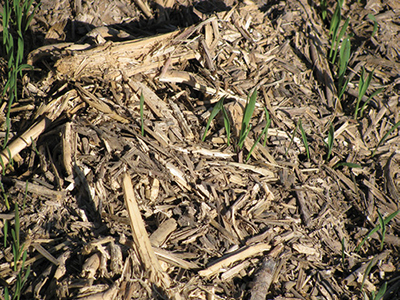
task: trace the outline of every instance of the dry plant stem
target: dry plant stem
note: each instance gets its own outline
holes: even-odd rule
[[[263,261],[261,268],[258,272],[255,278],[253,287],[251,290],[251,296],[250,300],[265,300],[275,272],[277,267],[277,262],[273,259],[266,257]]]
[[[125,202],[130,220],[133,239],[139,256],[144,267],[150,274],[150,281],[158,286],[160,285],[166,290],[170,285],[170,280],[167,274],[164,273],[154,252],[143,221],[136,199],[130,177],[125,173],[123,176],[123,182],[122,182],[124,194]]]
[[[11,160],[14,156],[24,149],[32,144],[32,141],[37,139],[45,130],[52,122],[49,118],[45,117],[35,123],[30,129],[17,138],[5,149],[0,153],[1,158],[3,162],[3,165],[0,164],[0,171],[3,171],[3,166],[5,167]]]
[[[359,268],[347,277],[344,279],[343,283],[344,285],[348,285],[352,283],[353,281],[357,279],[359,273],[360,274],[364,274],[369,264],[370,263],[366,262]],[[389,250],[384,251],[384,252],[373,258],[373,265],[374,265],[380,260],[384,260],[389,255],[391,251]]]
[[[304,194],[302,191],[298,190],[296,190],[297,199],[298,199],[300,206],[301,213],[303,218],[303,220],[307,227],[310,227],[311,215],[306,205],[305,201]]]
[[[262,243],[252,246],[243,248],[232,254],[228,254],[224,257],[219,260],[206,269],[199,271],[199,275],[205,277],[209,277],[223,271],[223,269],[228,267],[232,264],[240,260],[244,260],[248,258],[256,255],[260,255],[263,251],[267,251],[272,247],[266,243]]]

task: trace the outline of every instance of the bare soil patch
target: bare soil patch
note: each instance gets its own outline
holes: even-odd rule
[[[338,101],[336,69],[327,59],[330,46],[329,23],[322,20],[319,4],[312,1],[154,1],[44,1],[31,24],[28,61],[36,68],[22,78],[20,101],[13,106],[11,117],[13,138],[1,155],[6,162],[11,152],[13,159],[2,175],[3,192],[0,207],[0,227],[4,233],[6,219],[10,228],[14,228],[16,217],[13,209],[7,209],[5,199],[20,206],[19,215],[22,240],[27,251],[26,263],[31,269],[21,299],[361,299],[364,291],[370,298],[386,281],[387,289],[384,299],[399,299],[399,215],[387,224],[384,238],[380,229],[356,251],[362,239],[379,224],[379,213],[384,218],[397,211],[399,203],[399,131],[390,129],[399,122],[400,26],[400,6],[394,1],[346,2],[341,14],[349,18],[352,48],[348,71],[349,85],[342,99]],[[382,86],[384,90],[369,102],[362,117],[353,119],[361,68],[375,72],[368,94]],[[6,285],[14,294],[16,277],[9,231],[7,246],[0,253],[1,296]],[[252,127],[241,152],[237,147],[243,112],[248,95],[258,89],[257,107],[251,121]],[[204,142],[202,138],[212,108],[223,97],[232,128],[231,142],[228,146],[222,115],[213,121]],[[247,156],[266,123],[265,106],[272,120],[265,144],[263,137],[246,162]],[[331,125],[334,131],[333,151],[328,160],[328,136]],[[374,14],[379,30],[371,37],[374,25],[367,15]],[[309,156],[298,126],[300,119],[307,140]],[[142,126],[140,108],[141,94],[144,100],[144,122]],[[333,14],[334,4],[328,1],[328,21]],[[3,105],[1,119],[5,120],[6,109]]]

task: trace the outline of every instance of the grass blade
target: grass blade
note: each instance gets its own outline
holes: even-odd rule
[[[298,124],[298,125],[300,129],[302,137],[303,142],[305,147],[308,161],[310,161],[310,157],[309,148],[306,135],[304,130],[302,126],[302,122],[300,118]]]
[[[374,28],[372,33],[371,36],[372,37],[374,36],[378,28],[378,24],[374,15],[370,14],[368,14],[368,18],[372,21],[374,22]]]
[[[328,149],[327,160],[329,161],[332,152],[334,140],[334,129],[332,123],[330,123],[330,126],[328,136],[328,141],[327,145]]]
[[[373,158],[377,150],[390,134],[400,126],[400,121],[398,121],[383,137],[379,142],[372,154],[372,156]]]
[[[378,94],[382,92],[385,89],[383,88],[379,88],[379,89],[372,93],[368,98],[363,105],[360,110],[360,117],[364,116],[363,115],[363,113],[366,107],[370,100]]]
[[[254,149],[260,141],[263,136],[265,136],[265,142],[267,137],[267,132],[269,128],[271,121],[269,118],[269,116],[268,112],[266,108],[264,108],[266,113],[267,119],[266,125],[263,129],[261,133],[258,137],[256,141],[254,143],[246,158],[246,162],[249,160]]]
[[[222,97],[217,103],[214,107],[207,122],[205,131],[202,138],[202,141],[204,141],[209,128],[212,121],[218,114],[223,108],[223,103],[225,99],[225,97]],[[224,117],[224,123],[225,121],[225,115]]]
[[[227,146],[231,145],[230,144],[230,140],[231,130],[229,117],[226,110],[224,106],[222,106],[222,110],[223,114],[224,124],[226,132],[227,138]]]
[[[387,286],[387,282],[385,282],[381,287],[376,295],[373,299],[374,300],[378,300],[382,299],[386,292]]]
[[[268,111],[266,107],[264,107],[266,118],[266,124],[265,129],[266,127],[264,141],[263,145],[264,147],[266,146],[268,130],[270,126],[271,122],[271,121]]]
[[[252,117],[255,107],[257,96],[257,91],[255,88],[252,94],[248,99],[244,110],[244,116],[243,114],[242,124],[239,136],[239,144],[238,142],[239,149],[242,149],[245,140],[251,128],[250,121]]]
[[[368,265],[364,274],[361,287],[361,293],[363,290],[363,286],[364,288],[365,281],[369,274],[372,268],[375,264],[375,259],[372,259]]]
[[[384,220],[379,210],[378,211],[379,221],[381,229],[381,240],[380,251],[382,251],[384,243],[385,235],[386,231],[386,227],[384,223]]]
[[[356,247],[355,252],[358,252],[362,246],[366,241],[369,237],[370,237],[380,229],[381,225],[379,224],[368,233],[366,237],[362,240],[360,244]],[[400,211],[400,210],[394,212],[384,219],[383,225],[386,226],[393,218],[397,216],[397,215]]]

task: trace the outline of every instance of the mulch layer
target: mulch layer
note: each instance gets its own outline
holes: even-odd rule
[[[4,232],[8,223],[8,238],[0,253],[0,294],[4,296],[4,285],[14,294],[21,262],[14,268],[11,231],[19,220],[21,244],[27,252],[25,266],[31,268],[20,299],[362,299],[371,299],[383,285],[387,284],[385,299],[400,299],[399,215],[386,224],[384,232],[378,223],[398,210],[400,195],[399,80],[400,68],[400,6],[397,1],[346,1],[341,14],[349,19],[351,54],[346,75],[348,87],[340,101],[337,96],[337,67],[328,60],[330,46],[329,23],[336,4],[327,0],[327,19],[323,22],[318,1],[199,1],[91,1],[43,0],[27,35],[29,53],[26,60],[35,68],[23,75],[19,100],[11,109],[12,139],[0,156],[9,167],[3,167],[0,229]],[[361,106],[376,89],[383,88],[365,107],[362,115],[354,116],[362,68],[375,74]],[[241,150],[238,145],[245,105],[253,91],[257,89],[257,102],[250,130]],[[231,135],[229,144],[222,113],[217,116],[205,134],[206,126],[214,106],[222,99],[231,125]],[[251,151],[267,122],[265,107],[272,123],[256,147]],[[373,36],[374,24],[367,14],[375,15],[379,28]],[[328,155],[329,134],[333,134],[332,154]],[[374,228],[378,229],[357,249],[363,239]],[[7,108],[3,104],[0,119],[4,122]],[[19,204],[19,215],[15,214],[14,203]],[[7,209],[5,196],[13,208]],[[6,73],[0,73],[4,85]]]

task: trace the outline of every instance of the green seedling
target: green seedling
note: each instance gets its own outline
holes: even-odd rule
[[[378,29],[378,24],[374,15],[370,14],[368,14],[368,18],[372,21],[373,21],[374,25],[374,27],[373,31],[371,35],[371,37],[373,37]]]
[[[334,129],[332,123],[330,123],[330,125],[328,135],[328,139],[327,144],[324,140],[325,146],[326,146],[328,150],[327,156],[327,160],[328,162],[332,153],[334,140]]]
[[[141,92],[140,99],[140,112],[141,128],[141,135],[144,136],[144,99],[143,92]]]
[[[223,104],[224,104],[225,97],[222,97],[217,103],[214,107],[207,122],[205,131],[202,138],[202,141],[204,141],[206,137],[206,135],[213,119],[217,116],[221,110],[223,114],[224,124],[227,136],[227,144],[229,147],[230,141],[230,123],[228,115],[225,109]]]
[[[10,114],[10,110],[13,103],[18,100],[18,91],[17,87],[18,83],[18,76],[22,77],[22,71],[26,69],[32,69],[32,66],[22,63],[24,55],[24,35],[34,15],[35,11],[39,5],[35,7],[32,13],[28,13],[34,0],[23,1],[19,0],[6,0],[1,14],[3,29],[3,48],[5,53],[5,57],[8,62],[7,66],[8,70],[7,81],[1,95],[4,102],[6,98],[8,102],[5,125],[6,123],[6,132],[3,147],[4,149],[8,143],[11,127]],[[16,36],[13,36],[12,32],[16,32]]]
[[[302,126],[302,122],[301,119],[299,119],[298,126],[301,132],[303,144],[304,144],[306,151],[306,153],[308,161],[310,161],[310,155],[309,148],[307,140],[307,137],[304,130]]]
[[[297,131],[298,125],[298,123],[297,123],[295,128],[292,134],[289,145],[286,150],[285,155],[286,157],[288,152],[288,151],[293,143],[295,135]]]
[[[257,96],[257,90],[255,89],[250,97],[248,97],[246,105],[244,111],[244,116],[243,114],[241,129],[239,135],[239,140],[238,145],[240,151],[243,148],[244,142],[251,129],[251,126],[250,121],[252,117],[255,107]]]
[[[321,8],[322,15],[322,19],[325,20],[327,16],[327,0],[321,0],[320,8]]]
[[[374,157],[374,154],[375,156],[377,150],[384,142],[390,134],[400,126],[400,121],[396,123],[382,138],[379,142],[378,144],[374,150],[371,156]]]
[[[368,265],[364,274],[363,277],[361,288],[361,293],[363,290],[363,286],[364,288],[365,281],[371,271],[372,267],[376,264],[376,260],[374,259],[372,259]]]
[[[363,65],[359,82],[358,91],[358,97],[354,114],[354,118],[357,119],[358,114],[359,110],[359,106],[362,99],[364,97],[373,77],[374,70],[370,73],[368,75],[366,79],[364,79],[365,75],[365,69]],[[365,110],[366,106],[370,100],[383,90],[383,88],[380,88],[370,95],[363,105],[360,110],[360,115],[362,118],[363,112]]]
[[[263,131],[265,130],[265,135],[263,144],[264,148],[266,146],[268,130],[270,126],[271,122],[271,120],[267,109],[265,108],[267,107],[264,107],[266,119],[266,126]]]
[[[294,130],[292,134],[288,148],[286,149],[285,156],[287,155],[288,151],[292,144],[296,133],[298,128],[300,128],[301,133],[302,137],[302,140],[306,150],[307,159],[310,160],[310,156],[308,144],[306,135],[304,129],[303,130],[301,119],[299,119]]]
[[[263,146],[265,147],[266,143],[268,130],[270,126],[271,122],[268,111],[266,107],[264,107],[266,118],[266,124],[261,133],[258,137],[256,141],[254,143],[246,158],[246,163],[250,158],[252,153],[255,148],[260,141],[263,136],[264,136],[264,142]]]
[[[371,292],[372,296],[371,300],[378,300],[382,299],[386,292],[387,286],[387,282],[385,282],[381,287],[376,295],[374,291]]]
[[[384,241],[386,232],[386,228],[383,217],[382,216],[382,215],[378,209],[379,222],[381,230],[381,240],[380,251],[384,250],[383,249]]]
[[[332,44],[329,57],[331,60],[332,64],[335,62],[337,55],[339,47],[339,44],[342,39],[344,36],[346,31],[349,24],[349,18],[347,18],[340,31],[338,35],[336,30],[335,33],[334,31],[335,36],[332,37]]]
[[[356,247],[355,252],[358,252],[366,241],[369,238],[375,233],[381,229],[382,231],[384,226],[385,227],[394,217],[396,217],[400,210],[394,212],[388,216],[383,220],[383,223],[381,223],[378,225],[368,233],[366,237],[362,240],[360,244]],[[382,238],[384,238],[383,236]]]
[[[340,50],[339,64],[338,75],[338,97],[340,100],[345,91],[349,81],[349,79],[345,80],[345,75],[350,57],[351,47],[350,41],[348,36],[347,36],[342,43]]]

